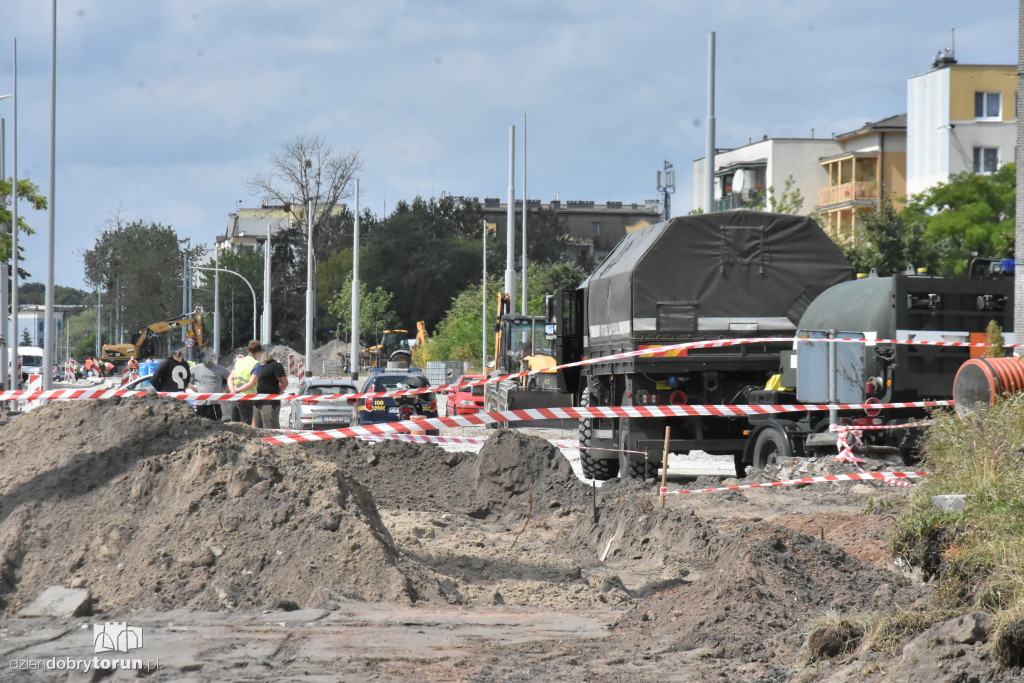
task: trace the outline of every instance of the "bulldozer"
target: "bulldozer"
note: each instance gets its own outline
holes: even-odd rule
[[[101,358],[112,362],[125,361],[133,359],[138,360],[156,355],[156,347],[159,340],[159,335],[165,332],[186,327],[186,345],[202,348],[205,342],[204,313],[200,307],[192,312],[167,320],[155,322],[138,331],[136,341],[132,344],[105,344],[102,348]]]

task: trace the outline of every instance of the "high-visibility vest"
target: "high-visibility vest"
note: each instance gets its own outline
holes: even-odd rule
[[[236,391],[250,380],[253,368],[258,364],[258,361],[250,355],[247,355],[235,362],[234,369],[233,385]],[[256,392],[255,387],[252,387],[240,393],[255,394]]]

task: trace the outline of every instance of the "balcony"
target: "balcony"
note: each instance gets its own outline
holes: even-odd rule
[[[741,208],[748,208],[758,205],[763,205],[764,201],[764,193],[759,190],[744,190],[739,192],[727,192],[724,197],[714,200],[714,210],[718,212]]]
[[[871,181],[857,181],[824,188],[819,191],[819,200],[818,205],[822,207],[850,202],[866,201],[875,201],[879,199],[877,182]]]

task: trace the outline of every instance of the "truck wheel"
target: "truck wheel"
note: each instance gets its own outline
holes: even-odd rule
[[[661,463],[651,459],[631,459],[628,466],[629,478],[644,480],[656,479],[661,469]]]
[[[788,438],[783,430],[775,426],[769,426],[758,433],[753,450],[753,467],[762,470],[771,465],[792,458],[792,448]]]
[[[592,457],[589,450],[592,438],[593,418],[580,418],[578,428],[578,442],[581,464],[584,477],[589,479],[604,480],[612,479],[617,475],[619,468],[618,459],[600,459]],[[590,407],[590,396],[589,387],[581,393],[580,406]]]

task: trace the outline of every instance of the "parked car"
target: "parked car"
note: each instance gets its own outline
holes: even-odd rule
[[[446,404],[446,415],[451,416],[471,414],[482,411],[484,407],[484,384],[467,387],[461,387],[448,393]],[[477,380],[485,379],[485,375],[464,375],[457,380],[456,384]]]
[[[145,391],[154,392],[156,391],[151,382],[152,374],[148,374],[140,377],[121,387],[118,387],[119,390],[132,391]]]
[[[417,417],[438,418],[436,395],[432,392],[400,396],[370,397],[359,399],[353,417],[353,426],[401,421]],[[391,392],[407,389],[429,388],[430,384],[426,376],[421,373],[395,372],[375,373],[368,378],[359,393]],[[437,434],[439,430],[427,430],[427,434]]]
[[[330,429],[350,426],[357,399],[312,400],[303,398],[289,401],[290,411],[288,422],[288,429]],[[354,383],[347,379],[314,377],[304,378],[299,387],[298,394],[306,396],[316,396],[358,393]]]

